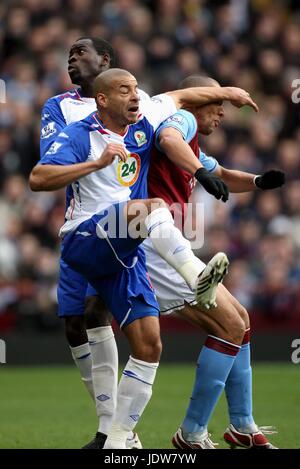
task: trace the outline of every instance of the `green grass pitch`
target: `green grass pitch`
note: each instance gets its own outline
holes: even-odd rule
[[[11,368],[7,365],[2,365],[0,371],[0,448],[79,448],[90,440],[97,428],[97,422],[92,401],[85,390],[75,367]],[[254,411],[256,420],[259,425],[275,425],[279,433],[271,436],[270,440],[281,448],[300,448],[300,408],[299,403],[300,365],[268,364],[257,364],[253,366],[254,382]],[[194,375],[194,368],[193,364],[169,365],[162,364],[158,372],[152,399],[137,428],[145,449],[172,448],[170,441],[173,433],[181,422],[191,391]],[[222,435],[227,423],[226,403],[223,395],[215,411],[209,427],[213,441],[219,443],[219,448],[226,448],[226,444],[222,441]]]

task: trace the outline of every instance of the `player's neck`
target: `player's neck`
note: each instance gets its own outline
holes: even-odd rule
[[[88,98],[92,98],[94,97],[93,90],[93,86],[90,84],[81,84],[80,89],[80,93],[82,97]]]
[[[98,111],[98,117],[103,126],[107,129],[113,132],[118,134],[123,135],[127,132],[128,125],[122,125],[117,123],[112,117],[108,115]]]

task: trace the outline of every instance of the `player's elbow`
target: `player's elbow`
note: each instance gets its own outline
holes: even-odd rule
[[[171,97],[172,98],[177,109],[179,109],[183,106],[182,97],[182,90],[173,90],[175,91],[171,91],[164,93],[167,95]]]
[[[47,189],[46,187],[44,178],[42,177],[38,168],[36,166],[31,172],[29,178],[29,186],[31,190],[35,192],[42,191]]]
[[[170,129],[164,129],[161,133],[159,139],[159,144],[162,150],[164,150],[166,153],[169,149],[174,148],[174,145],[176,145],[176,137],[174,137],[173,133],[168,130]]]

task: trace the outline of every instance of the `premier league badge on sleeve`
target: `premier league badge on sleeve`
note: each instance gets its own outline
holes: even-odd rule
[[[41,138],[43,139],[48,138],[52,135],[56,133],[57,130],[55,126],[55,122],[50,122],[44,126],[41,131]]]

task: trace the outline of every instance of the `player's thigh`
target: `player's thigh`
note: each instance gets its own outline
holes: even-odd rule
[[[87,287],[87,280],[83,276],[73,269],[60,258],[60,266],[57,291],[58,307],[58,317],[83,316],[85,305],[85,299]]]
[[[91,283],[91,278],[97,278],[114,274],[126,268],[131,268],[134,264],[136,257],[136,252],[138,247],[141,243],[142,239],[129,236],[126,221],[123,214],[123,208],[124,204],[116,204],[94,215],[89,219],[84,221],[74,230],[66,235],[63,240],[62,247],[62,259],[73,269],[81,273]]]
[[[87,329],[99,327],[110,326],[112,320],[112,316],[105,303],[96,292],[96,295],[87,295],[85,299],[85,309],[84,316]]]
[[[138,319],[148,316],[153,316],[158,317],[159,313],[159,307],[152,287],[148,278],[145,261],[145,254],[140,247],[137,251],[137,261],[132,269],[124,269],[120,272],[116,274],[97,279],[92,279],[90,283],[103,299],[122,330],[132,322]]]
[[[200,308],[196,305],[192,306],[186,304],[184,308],[176,312],[177,316],[186,320],[194,325],[199,327],[209,334],[211,334],[228,341],[238,344],[242,343],[245,331],[245,325],[243,321],[240,317],[236,308],[228,299],[223,290],[219,285],[217,292],[217,307],[206,310]]]

